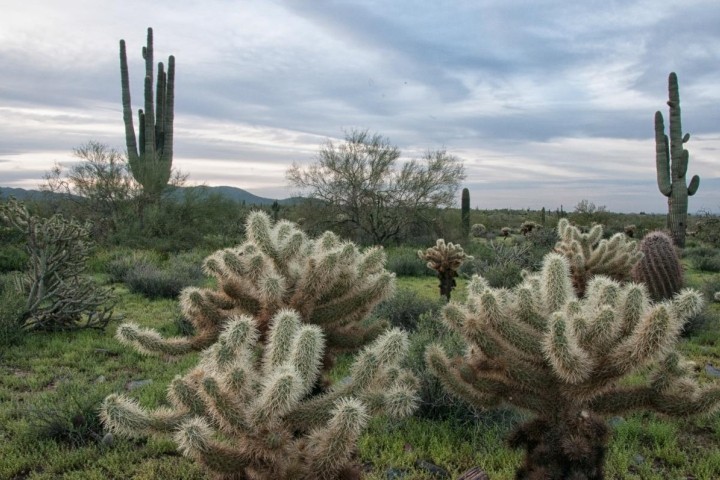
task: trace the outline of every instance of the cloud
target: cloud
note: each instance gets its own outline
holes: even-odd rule
[[[474,192],[493,191],[493,201],[509,206],[555,202],[561,194],[568,205],[590,194],[605,196],[609,209],[631,209],[638,205],[638,191],[649,200],[643,209],[662,211],[666,206],[654,187],[653,113],[659,109],[667,117],[667,74],[675,70],[680,78],[684,130],[690,131],[690,172],[706,179],[720,178],[716,160],[720,142],[720,63],[720,6],[713,0],[647,0],[592,2],[488,0],[470,2],[458,0],[420,5],[416,2],[345,1],[303,2],[285,0],[230,3],[225,0],[104,3],[81,1],[26,0],[4,11],[0,23],[0,63],[3,67],[0,102],[0,184],[37,181],[54,161],[71,158],[71,149],[93,138],[124,151],[117,41],[126,39],[134,110],[142,105],[143,62],[140,52],[148,25],[155,29],[155,61],[177,56],[175,164],[198,183],[231,184],[280,196],[286,189],[284,171],[292,162],[309,163],[326,138],[342,139],[344,129],[361,128],[386,135],[409,156],[418,156],[426,149],[444,148],[464,160]],[[703,182],[698,198],[713,198]]]

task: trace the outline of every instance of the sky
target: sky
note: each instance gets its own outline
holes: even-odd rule
[[[119,65],[119,39],[127,43],[133,108],[142,106],[143,49],[147,27],[153,27],[156,62],[176,57],[174,167],[188,175],[188,184],[231,185],[268,198],[285,198],[297,193],[284,176],[290,164],[311,165],[325,141],[341,142],[348,130],[359,129],[381,134],[402,150],[404,160],[420,157],[429,150],[443,149],[463,161],[473,209],[562,207],[569,212],[583,199],[617,212],[667,212],[667,201],[656,185],[653,115],[660,109],[667,120],[667,76],[673,70],[679,77],[683,130],[691,134],[688,176],[701,176],[699,192],[689,200],[689,212],[720,210],[720,3],[716,0],[585,0],[350,1],[296,0],[122,0],[0,0],[0,186],[36,188],[54,164],[71,165],[73,148],[94,140],[124,152]]]

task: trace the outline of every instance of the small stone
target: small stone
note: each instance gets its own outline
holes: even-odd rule
[[[104,383],[106,381],[106,377],[103,375],[101,375],[96,378],[94,383]]]
[[[449,472],[443,468],[424,460],[419,460],[414,463],[415,467],[428,473],[435,478],[442,478],[440,479],[450,478]]]
[[[713,377],[720,377],[720,369],[715,368],[712,364],[708,363],[705,367],[705,372],[709,375]]]
[[[148,379],[146,380],[136,380],[127,382],[125,386],[126,390],[131,391],[144,386],[150,384],[154,381],[152,379]]]
[[[640,465],[644,463],[645,461],[645,457],[640,454],[635,454],[632,459],[634,464],[636,465]]]
[[[489,480],[489,477],[487,473],[483,471],[480,467],[474,467],[469,470],[463,473],[459,476],[457,480]]]
[[[102,438],[100,442],[103,445],[108,446],[112,445],[114,441],[114,437],[112,433],[111,432],[107,432]]]
[[[608,421],[609,426],[613,428],[616,428],[624,423],[625,423],[625,419],[621,416],[615,416],[611,418]]]
[[[407,469],[391,468],[390,468],[386,470],[386,479],[388,480],[392,480],[401,479],[407,476],[409,472],[408,471]]]

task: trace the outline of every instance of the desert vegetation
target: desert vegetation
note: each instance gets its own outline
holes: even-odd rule
[[[288,167],[288,181],[309,191],[308,197],[289,204],[253,205],[181,187],[183,176],[172,172],[175,58],[154,70],[152,29],[143,52],[146,68],[145,101],[136,138],[130,102],[127,55],[121,41],[121,85],[127,156],[92,140],[73,152],[82,162],[66,170],[58,165],[45,176],[44,196],[28,202],[0,198],[0,479],[170,478],[187,479],[477,479],[720,478],[720,222],[715,215],[687,213],[687,196],[696,193],[699,180],[684,181],[688,157],[680,127],[677,78],[670,75],[670,128],[666,137],[661,113],[656,116],[658,186],[670,199],[669,215],[617,214],[582,198],[570,213],[561,206],[531,210],[471,210],[463,164],[444,150],[431,150],[422,158],[399,165],[400,151],[387,138],[364,130],[349,131],[343,142],[322,144],[314,165]]]

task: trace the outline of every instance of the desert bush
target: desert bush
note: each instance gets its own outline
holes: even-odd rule
[[[479,411],[471,405],[452,395],[444,389],[440,380],[429,371],[425,361],[425,350],[432,343],[440,344],[451,355],[458,356],[463,354],[464,344],[461,336],[447,328],[440,319],[436,311],[428,311],[418,316],[415,329],[410,335],[409,351],[403,364],[419,378],[419,388],[418,393],[420,400],[419,408],[415,415],[425,418],[436,419],[453,418],[459,420],[473,420]]]
[[[29,256],[23,247],[16,245],[4,245],[0,247],[0,273],[5,273],[15,271],[20,271],[25,270]]]
[[[160,266],[162,262],[162,258],[160,254],[149,250],[136,250],[122,248],[114,250],[106,261],[104,271],[109,276],[108,281],[111,283],[118,283],[125,282],[128,274],[136,265],[145,264],[147,265]]]
[[[104,436],[104,430],[98,413],[102,402],[108,391],[108,387],[100,388],[96,385],[79,385],[68,382],[59,384],[57,390],[50,395],[41,397],[23,408],[23,417],[28,421],[28,428],[25,434],[28,440],[33,441],[50,439],[69,446],[74,447],[100,442]]]
[[[138,261],[124,274],[124,281],[130,291],[141,294],[149,298],[176,298],[185,287],[200,285],[203,281],[204,277],[201,266],[201,261],[193,254],[179,254],[170,257],[163,265],[159,266],[148,261]]]
[[[387,269],[399,276],[420,277],[433,275],[433,271],[428,269],[425,262],[418,258],[417,254],[417,250],[411,247],[398,247],[387,249]]]
[[[522,280],[522,270],[535,270],[537,266],[537,261],[533,254],[530,243],[526,242],[510,245],[506,245],[503,241],[495,242],[491,241],[484,247],[475,247],[473,259],[466,262],[460,267],[460,274],[468,278],[474,275],[481,275],[488,281],[491,286],[499,288],[508,288],[514,286]]]
[[[434,299],[430,299],[422,296],[411,289],[401,289],[396,290],[393,296],[385,300],[378,305],[373,313],[374,316],[382,320],[388,320],[391,326],[400,328],[407,331],[413,331],[416,329],[418,320],[420,316],[426,313],[437,313],[445,303],[440,298]]]
[[[19,288],[17,275],[8,274],[0,274],[0,346],[8,346],[18,343],[22,337],[24,332],[23,327],[24,322],[23,318],[25,303],[24,298]]]
[[[715,273],[720,272],[720,252],[715,251],[717,252],[713,255],[709,256],[701,256],[693,257],[692,264],[695,269],[704,272],[710,272]]]

